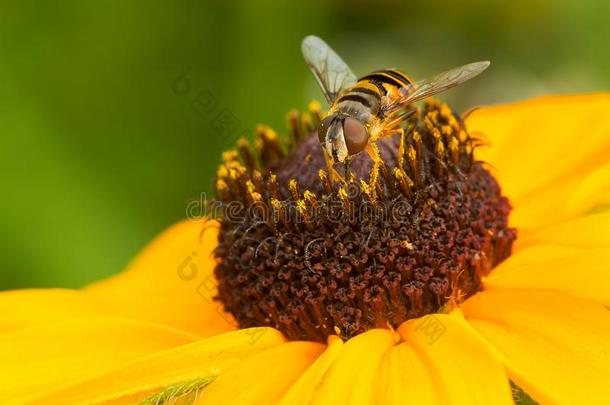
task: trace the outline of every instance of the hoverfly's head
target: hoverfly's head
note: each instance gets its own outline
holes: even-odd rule
[[[334,160],[342,163],[349,157],[357,154],[363,151],[368,144],[369,134],[365,125],[360,121],[347,115],[339,114],[331,114],[322,121],[318,130],[318,134],[321,145]]]

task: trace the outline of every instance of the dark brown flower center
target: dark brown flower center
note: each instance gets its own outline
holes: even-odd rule
[[[348,338],[373,328],[396,327],[405,320],[440,311],[457,304],[480,289],[482,277],[510,254],[516,232],[507,225],[510,206],[492,175],[472,156],[477,141],[468,134],[461,120],[446,105],[432,101],[407,121],[405,135],[382,139],[377,143],[384,163],[376,166],[365,152],[351,160],[347,179],[341,166],[335,171],[327,166],[315,129],[320,118],[315,110],[302,115],[290,114],[292,145],[287,152],[273,131],[260,127],[254,154],[243,140],[239,145],[241,160],[236,153],[227,153],[218,174],[217,191],[223,209],[215,273],[219,283],[218,298],[242,327],[269,326],[279,329],[290,339],[324,341],[326,336],[337,333]]]

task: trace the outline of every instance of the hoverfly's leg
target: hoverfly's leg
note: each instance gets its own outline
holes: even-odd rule
[[[396,129],[391,129],[383,131],[380,136],[380,138],[392,136],[397,135],[401,135],[401,137],[404,133],[404,129],[402,128],[394,128]]]
[[[389,117],[388,118],[384,124],[384,127],[389,129],[393,129],[400,125],[403,121],[407,119],[417,112],[417,108],[412,108],[414,109],[407,110],[393,116]]]
[[[365,149],[368,154],[372,160],[375,166],[378,166],[381,162],[382,161],[377,144],[373,142],[369,142],[366,147]]]
[[[482,107],[478,106],[476,106],[471,108],[462,114],[460,118],[461,118],[461,121],[465,121],[472,113],[480,109]]]
[[[327,167],[327,169],[331,179],[332,180],[338,181],[344,183],[346,182],[334,167],[334,161],[331,156],[327,153],[325,149],[323,147],[323,152]]]
[[[369,182],[371,187],[376,188],[378,176],[380,172],[380,168],[383,164],[383,162],[379,150],[375,142],[369,142],[367,145],[366,149],[365,149],[371,158],[373,162],[373,167],[370,173],[370,177]]]
[[[350,173],[349,169],[350,161],[349,157],[345,159],[344,166],[344,179],[349,182],[350,180]]]

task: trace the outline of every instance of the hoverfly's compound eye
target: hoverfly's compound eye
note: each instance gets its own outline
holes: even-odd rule
[[[321,121],[320,125],[318,129],[318,137],[321,144],[324,144],[326,139],[326,135],[333,121],[335,120],[336,116],[334,115],[329,115]]]
[[[349,155],[354,155],[363,151],[368,144],[369,134],[363,123],[356,119],[348,117],[344,120],[343,129],[345,141]]]

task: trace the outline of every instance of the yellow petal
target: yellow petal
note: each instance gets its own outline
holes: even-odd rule
[[[396,343],[396,337],[394,333],[388,330],[374,329],[361,334],[347,341],[343,346],[343,350],[323,377],[319,387],[315,393],[313,402],[317,405],[328,404],[369,404],[376,403],[375,393],[376,373],[378,367],[385,352]]]
[[[491,274],[483,281],[486,288],[500,287],[553,289],[565,291],[581,297],[594,299],[604,303],[610,303],[610,273],[607,266],[610,260],[610,212],[583,217],[529,233],[518,239],[515,253],[493,270]]]
[[[324,351],[325,345],[312,342],[289,342],[253,355],[224,372],[207,387],[203,391],[198,403],[203,405],[226,404],[276,404],[290,387],[315,360]]]
[[[609,202],[610,179],[607,158],[610,152],[610,94],[593,94],[591,95],[542,97],[521,102],[483,108],[473,112],[467,119],[467,125],[470,130],[489,142],[490,147],[479,148],[476,157],[491,164],[503,190],[510,198],[514,206],[511,223],[519,228],[525,228],[546,225],[583,214],[598,206]]]
[[[58,388],[63,385],[93,376],[153,353],[193,342],[198,337],[161,325],[122,319],[87,319],[71,320],[21,329],[0,335],[0,358],[2,362],[0,369],[0,397],[15,399]]]
[[[382,360],[377,377],[377,391],[378,403],[396,405],[409,403],[418,404],[439,404],[446,395],[435,386],[435,376],[422,359],[415,348],[408,344],[403,343],[389,349]]]
[[[520,235],[516,242],[516,250],[518,251],[525,248],[542,244],[547,245],[563,246],[571,248],[589,249],[594,248],[610,248],[610,212],[591,215],[589,215],[539,230],[530,232]]]
[[[404,342],[386,352],[379,374],[378,391],[378,403],[389,404],[415,403],[420,404],[512,404],[512,399],[507,377],[501,364],[488,348],[484,342],[459,315],[434,314],[405,322],[397,329]]]
[[[326,349],[314,362],[299,378],[290,388],[280,401],[280,405],[287,405],[310,404],[316,388],[328,369],[334,362],[341,353],[343,348],[343,341],[336,336],[331,336],[328,341],[328,345]]]
[[[115,316],[120,314],[120,308],[113,304],[90,296],[82,291],[62,289],[32,289],[0,292],[0,332],[7,332],[41,323],[56,322],[63,319],[88,317]]]
[[[211,254],[216,245],[217,231],[212,221],[205,224],[184,221],[168,229],[155,239],[130,265],[126,271],[105,281],[97,283],[83,290],[68,290],[60,289],[11,291],[0,293],[0,311],[3,315],[0,321],[0,332],[13,330],[22,327],[69,318],[81,318],[101,316],[143,320],[163,324],[203,336],[210,336],[235,329],[235,323],[232,317],[223,311],[221,304],[212,300],[216,293],[216,282],[213,276],[214,261]]]
[[[502,265],[493,271],[484,281],[485,288],[535,288],[550,289],[568,292],[577,296],[593,299],[606,304],[610,304],[610,249],[595,249],[570,254],[560,255],[559,257],[518,266]]]
[[[535,245],[533,246],[519,249],[509,257],[494,268],[491,273],[490,277],[506,269],[539,263],[558,258],[583,251],[585,249],[558,245]]]
[[[510,219],[511,223],[515,226],[527,229],[550,225],[586,214],[607,210],[610,202],[610,164],[605,164],[573,178],[568,177],[544,188],[515,200],[515,208]],[[552,211],[548,207],[553,207]]]
[[[284,338],[277,330],[269,328],[254,328],[235,331],[158,352],[132,362],[126,363],[109,371],[100,373],[94,376],[43,394],[36,392],[30,402],[48,405],[53,404],[99,403],[105,401],[109,403],[137,403],[162,388],[174,384],[205,377],[216,376],[231,366],[253,354],[285,342]],[[56,356],[61,359],[61,353]]]
[[[169,228],[154,240],[129,266],[126,271],[110,279],[90,286],[86,290],[91,296],[120,306],[124,317],[141,319],[165,324],[204,336],[210,336],[235,329],[235,324],[231,316],[223,312],[221,304],[212,300],[216,293],[216,283],[213,273],[215,262],[212,257],[212,252],[217,244],[217,230],[213,221],[204,224],[184,221]]]
[[[463,303],[462,310],[467,320],[479,334],[483,336],[500,356],[508,371],[510,377],[534,399],[543,403],[607,403],[610,393],[608,381],[610,377],[610,311],[594,301],[575,297],[563,292],[534,289],[524,289],[492,288],[475,295]]]

